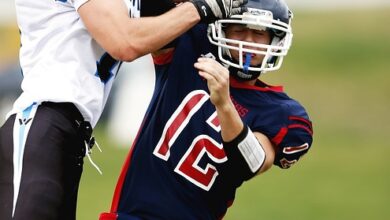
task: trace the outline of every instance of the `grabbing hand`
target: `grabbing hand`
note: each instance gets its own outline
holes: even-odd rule
[[[194,4],[197,9],[199,14],[201,18],[201,22],[206,23],[211,23],[218,19],[226,18],[231,16],[231,15],[244,13],[242,12],[246,11],[246,9],[243,5],[247,3],[247,0],[190,0],[190,2]]]
[[[226,104],[230,102],[229,83],[229,71],[218,62],[211,58],[200,57],[194,65],[195,68],[199,70],[199,75],[204,78],[207,82],[208,87],[210,92],[210,99],[213,104],[217,107],[222,107]]]

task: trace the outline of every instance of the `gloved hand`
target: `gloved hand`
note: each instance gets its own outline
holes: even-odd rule
[[[204,23],[211,23],[218,19],[226,18],[232,15],[236,14],[240,14],[246,11],[246,7],[242,5],[247,4],[247,0],[190,0],[190,2],[194,4],[197,9],[199,14],[201,18],[201,22]]]

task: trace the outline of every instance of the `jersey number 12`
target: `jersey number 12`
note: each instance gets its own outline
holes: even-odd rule
[[[175,172],[176,172],[197,186],[207,191],[211,188],[218,174],[216,167],[209,163],[203,170],[198,164],[201,158],[206,154],[210,159],[216,163],[221,163],[226,162],[227,158],[223,149],[222,145],[206,134],[203,134],[195,137],[188,149],[175,168]],[[170,149],[181,132],[190,121],[192,117],[202,106],[209,98],[209,96],[204,90],[197,90],[188,94],[167,122],[165,126],[161,137],[157,145],[154,150],[153,154],[158,157],[166,161],[170,158]],[[213,125],[213,129],[218,129],[218,126]],[[210,119],[206,121],[218,121],[216,120]],[[216,117],[215,113],[210,117]]]

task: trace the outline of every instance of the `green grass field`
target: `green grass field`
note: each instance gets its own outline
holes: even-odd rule
[[[390,28],[388,24],[390,20],[390,8],[380,10],[362,11],[310,12],[296,12],[293,25],[295,34],[292,48],[281,70],[264,76],[266,82],[284,85],[287,92],[306,106],[314,123],[314,144],[311,151],[294,167],[286,171],[275,167],[268,172],[243,185],[238,191],[236,201],[226,215],[225,220],[279,220],[283,219],[296,220],[381,220],[390,219],[390,172],[387,166],[389,152],[390,118],[388,114],[390,109]],[[98,219],[99,212],[108,211],[119,172],[128,150],[115,147],[115,143],[105,132],[104,121],[94,131],[104,152],[100,153],[95,149],[93,156],[94,160],[102,168],[104,175],[100,176],[85,159],[85,171],[82,178],[79,196],[78,220],[91,220]]]

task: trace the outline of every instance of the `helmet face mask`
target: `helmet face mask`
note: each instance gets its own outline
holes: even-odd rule
[[[256,78],[262,73],[279,69],[291,45],[292,37],[292,32],[290,24],[292,13],[288,10],[287,6],[283,1],[273,0],[249,0],[247,7],[248,11],[240,15],[234,15],[227,19],[221,19],[209,25],[208,37],[211,43],[218,46],[218,55],[220,60],[231,69],[236,69],[237,77],[242,80],[251,80]],[[252,41],[250,42],[237,39],[230,39],[226,37],[226,26],[237,24],[242,25],[252,30],[259,31],[268,31],[271,36],[270,44],[258,43]],[[260,55],[264,57],[261,63],[254,65],[250,64],[250,55]],[[235,60],[231,54],[235,52],[239,57]]]

